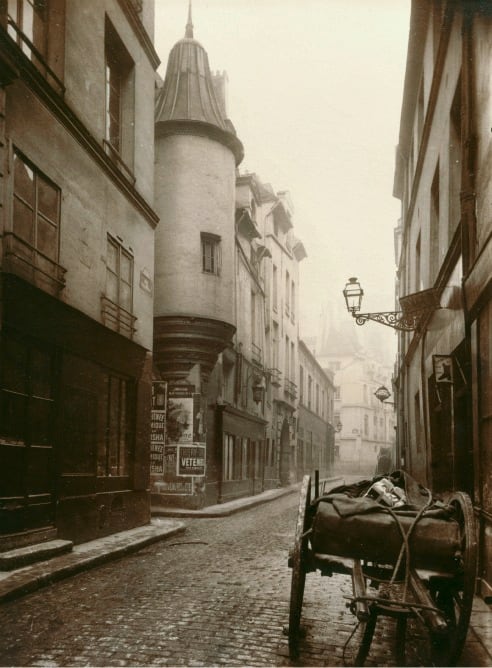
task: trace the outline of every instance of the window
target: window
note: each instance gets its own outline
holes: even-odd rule
[[[290,364],[290,372],[292,376],[291,380],[295,381],[295,367],[296,369],[295,362],[295,345],[293,341],[291,341],[290,348],[290,355],[291,359]]]
[[[421,236],[420,231],[418,237],[416,244],[415,251],[415,291],[417,292],[422,289],[421,276]]]
[[[110,22],[106,19],[105,34],[105,58],[106,118],[105,145],[111,158],[120,166],[134,182],[134,178],[127,166],[133,164],[133,137],[134,115],[134,64],[125,47]]]
[[[335,399],[340,400],[341,398],[341,390],[340,386],[336,386],[335,389]]]
[[[304,403],[304,369],[302,365],[300,365],[299,370],[299,400],[301,404]]]
[[[316,404],[315,411],[318,415],[320,411],[320,402],[319,404],[320,396],[320,388],[318,383],[316,383],[316,391],[315,398]]]
[[[273,323],[273,327],[272,350],[272,367],[275,369],[279,369],[279,328],[277,323]]]
[[[38,53],[43,57],[46,53],[47,17],[47,0],[8,0],[8,13],[11,20],[35,48]],[[12,25],[9,25],[8,31],[10,35],[19,45],[27,56],[32,59],[37,57],[29,45]]]
[[[367,436],[368,436],[369,430],[369,419],[368,415],[364,415],[364,435]]]
[[[273,271],[272,294],[272,305],[274,310],[277,311],[278,305],[278,273],[277,268],[274,264],[273,267]]]
[[[285,338],[285,361],[284,359],[285,365],[285,381],[291,380],[290,379],[290,353],[289,338],[287,335]]]
[[[293,280],[291,283],[291,317],[293,323],[295,320],[295,285]]]
[[[312,378],[309,374],[308,376],[308,409],[311,409],[312,405],[312,385],[313,383]]]
[[[448,234],[448,245],[450,244],[459,222],[461,215],[460,195],[461,187],[461,165],[462,161],[461,150],[461,77],[460,75],[457,85],[450,113],[449,161],[449,211]]]
[[[106,402],[106,418],[105,438],[99,442],[97,476],[102,477],[128,476],[130,472],[130,463],[131,445],[133,441],[133,423],[130,408],[133,404],[130,381],[112,374],[108,374],[105,379],[104,398]]]
[[[202,271],[209,274],[220,275],[221,265],[221,240],[219,236],[207,233],[201,233],[202,268]]]
[[[439,162],[435,171],[431,188],[430,221],[430,283],[434,283],[439,269],[440,263],[439,234],[440,203],[439,174]]]
[[[131,336],[135,330],[134,325],[136,318],[132,315],[133,305],[133,284],[134,262],[133,256],[129,251],[124,249],[120,242],[108,235],[107,240],[106,275],[106,293],[103,297],[103,320],[106,325],[119,332]]]
[[[0,370],[0,434],[2,443],[8,443],[14,446],[34,445],[47,447],[53,444],[54,389],[54,356],[50,350],[37,347],[21,340],[16,336],[11,338],[5,334],[2,341],[2,356]]]
[[[14,150],[13,163],[13,197],[12,240],[9,244],[12,260],[17,263],[20,274],[32,280],[55,282],[60,288],[64,283],[62,267],[58,267],[59,249],[60,206],[61,190],[50,181],[18,152]]]
[[[290,309],[290,282],[289,273],[290,272],[286,271],[285,280],[285,311],[287,315],[289,315]]]

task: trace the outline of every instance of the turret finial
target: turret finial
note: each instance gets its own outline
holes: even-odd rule
[[[192,12],[192,4],[191,0],[189,0],[188,21],[186,25],[185,38],[192,38],[194,37],[193,33]]]

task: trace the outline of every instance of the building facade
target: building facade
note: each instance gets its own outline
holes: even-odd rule
[[[335,443],[335,468],[337,472],[359,474],[372,476],[376,473],[378,457],[382,452],[390,453],[392,463],[396,466],[396,452],[395,448],[396,438],[395,429],[396,421],[393,403],[383,403],[375,396],[375,392],[380,386],[391,387],[391,368],[384,365],[362,352],[345,355],[322,356],[320,363],[334,374],[335,393],[333,422],[337,432]]]
[[[406,416],[399,426],[399,447],[407,469],[436,492],[465,491],[472,497],[479,528],[479,553],[478,590],[485,596],[492,596],[492,465],[490,443],[492,419],[491,388],[492,320],[492,257],[491,114],[492,10],[484,2],[412,2],[411,24],[395,176],[394,194],[401,200],[401,219],[397,234],[399,242],[398,297],[414,294],[428,307],[416,331],[400,334],[397,379],[399,410]]]
[[[304,341],[300,340],[298,345],[299,371],[298,379],[299,385],[297,428],[297,479],[301,480],[304,474],[314,475],[314,471],[318,470],[321,479],[333,474],[335,449],[334,403],[335,389],[333,373],[324,371]]]
[[[153,117],[145,100],[153,96],[155,71],[159,61],[153,47],[153,3],[107,0],[76,3],[57,0],[35,3],[24,0],[13,0],[0,6],[0,176],[0,461],[0,550],[57,536],[79,542],[149,522],[150,513],[148,483],[154,229],[159,221],[153,209]]]
[[[206,51],[194,37],[190,13],[184,38],[178,41],[170,52],[165,79],[157,94],[155,117],[155,207],[161,220],[156,236],[154,323],[154,380],[165,382],[180,429],[169,430],[170,413],[168,401],[168,430],[154,446],[153,502],[199,507],[218,497],[221,471],[222,445],[216,434],[216,383],[209,382],[220,353],[231,343],[235,330],[235,208],[236,168],[243,156],[243,148],[225,111],[225,100],[221,95],[221,81],[212,76]],[[200,466],[183,473],[179,468],[185,461],[200,461]]]

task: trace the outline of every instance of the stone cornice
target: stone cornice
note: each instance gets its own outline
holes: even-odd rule
[[[136,35],[154,70],[157,70],[161,62],[150,37],[144,27],[131,1],[129,0],[117,0],[123,12],[127,18]]]

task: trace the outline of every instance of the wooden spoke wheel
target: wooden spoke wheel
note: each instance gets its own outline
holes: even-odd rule
[[[447,622],[448,628],[444,636],[434,636],[432,640],[434,665],[441,666],[454,666],[460,657],[466,638],[472,609],[475,584],[477,561],[477,550],[475,522],[472,503],[468,495],[463,492],[455,492],[450,498],[450,504],[455,508],[455,515],[460,527],[461,550],[459,567],[456,577],[439,581],[432,587],[431,592],[436,603],[442,612]]]
[[[289,623],[288,635],[289,637],[289,647],[291,654],[297,654],[297,645],[300,633],[300,623],[304,591],[306,572],[306,556],[308,544],[308,537],[304,535],[308,528],[308,510],[311,500],[311,478],[307,474],[303,479],[301,488],[298,511],[293,550],[290,556],[290,563],[292,570],[290,600]]]

